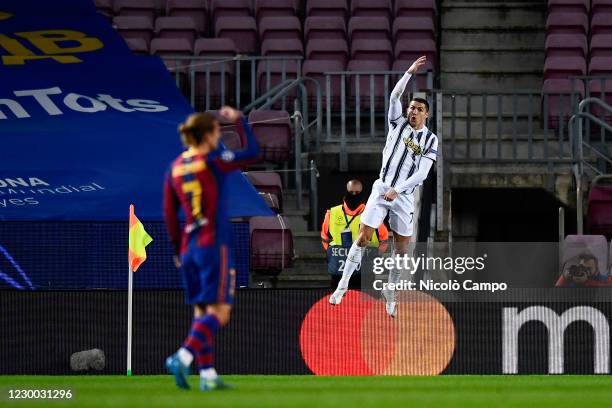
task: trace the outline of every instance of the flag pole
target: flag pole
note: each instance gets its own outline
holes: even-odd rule
[[[132,352],[132,304],[133,282],[133,272],[131,266],[128,266],[128,271],[129,275],[128,282],[128,313],[127,352],[127,370],[126,375],[131,377],[132,373],[132,360],[131,356]]]

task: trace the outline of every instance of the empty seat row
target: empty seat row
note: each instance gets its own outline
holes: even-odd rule
[[[204,27],[208,15],[215,24],[219,17],[254,17],[259,21],[266,17],[298,16],[298,0],[231,0],[210,0],[210,7],[206,0],[96,0],[96,7],[107,15],[114,15],[131,16],[135,15],[153,18],[160,15],[172,16],[193,17],[199,27]],[[306,5],[306,17],[338,17],[344,20],[352,16],[375,17],[383,17],[389,21],[394,17],[414,17],[435,22],[437,13],[435,0],[395,0],[395,10],[391,9],[391,0],[355,0],[351,1],[350,13],[347,0],[307,0]]]
[[[295,41],[299,41],[301,49],[302,30],[298,17],[267,17],[262,19],[257,30],[257,25],[252,17],[230,17],[219,19],[215,27],[215,37],[230,38],[238,45],[237,53],[257,54],[260,40],[263,51],[265,41],[273,39],[293,42],[287,51],[293,51]],[[416,42],[427,43],[427,49],[435,49],[435,31],[432,21],[409,17],[397,18],[393,25],[393,36],[387,20],[379,17],[354,17],[349,21],[348,37],[352,42],[364,40],[389,40],[394,37],[396,47],[403,42]],[[143,38],[148,44],[154,37],[163,38],[184,38],[193,43],[206,28],[205,19],[199,24],[185,16],[159,17],[154,21],[146,16],[118,16],[112,21],[119,33],[125,38]],[[311,40],[329,40],[346,41],[347,31],[340,19],[331,17],[314,17],[307,20],[305,37],[307,45]]]
[[[390,19],[393,16],[399,17],[410,16],[429,18],[434,22],[437,11],[436,0],[396,0],[392,2],[391,0],[352,0],[349,9],[347,0],[306,0],[306,16],[336,16],[346,19],[350,16],[382,16]]]
[[[593,14],[592,15],[602,12],[612,11],[612,1],[608,0],[548,0],[548,9],[549,13],[557,12]]]
[[[604,56],[612,56],[612,34],[596,34],[592,36],[589,44],[586,36],[582,34],[552,34],[547,36],[545,45],[546,57],[579,57],[586,58],[590,55],[591,57]]]

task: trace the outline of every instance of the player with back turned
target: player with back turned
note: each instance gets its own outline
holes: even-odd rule
[[[398,82],[391,93],[388,116],[389,130],[382,156],[382,167],[378,179],[374,182],[371,193],[362,216],[359,235],[350,248],[341,279],[334,293],[330,296],[329,301],[333,306],[339,304],[348,289],[348,285],[351,275],[360,266],[363,249],[370,240],[374,231],[380,226],[388,213],[390,226],[393,233],[395,254],[408,255],[408,245],[413,231],[414,203],[413,193],[416,187],[425,180],[437,155],[438,139],[424,124],[429,115],[429,106],[426,100],[419,98],[412,98],[405,118],[402,113],[401,97],[409,80],[426,61],[424,56],[416,60]],[[387,290],[383,292],[386,302],[386,310],[390,316],[395,317],[397,312],[396,292]],[[389,271],[389,283],[399,283],[400,273],[395,267]]]
[[[243,151],[234,152],[220,147],[220,126],[215,117],[208,113],[198,113],[190,115],[185,123],[179,126],[181,137],[187,148],[172,164],[165,180],[164,191],[164,214],[170,237],[177,255],[175,259],[182,275],[187,303],[194,306],[194,316],[189,334],[180,349],[166,360],[167,369],[174,375],[178,388],[189,388],[187,380],[191,363],[195,361],[200,371],[200,388],[204,391],[226,388],[214,369],[214,340],[216,332],[229,321],[234,295],[235,273],[234,264],[231,254],[231,228],[226,206],[228,188],[227,173],[241,168],[260,153],[248,121],[234,108],[222,107],[220,114],[235,122],[239,133],[246,134],[247,146]],[[178,217],[179,207],[184,212],[186,220],[185,227],[181,230]]]

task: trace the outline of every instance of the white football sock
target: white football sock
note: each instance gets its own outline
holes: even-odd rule
[[[183,347],[182,347],[178,350],[177,355],[179,359],[179,360],[182,364],[186,366],[190,366],[194,358],[193,354],[187,349]]]
[[[343,271],[342,277],[339,283],[338,287],[347,287],[349,283],[350,278],[353,273],[359,266],[361,262],[364,248],[357,245],[356,240],[352,245],[347,256]]]
[[[217,378],[218,376],[217,372],[216,372],[215,368],[212,367],[210,368],[200,370],[200,377],[205,380],[213,380]]]

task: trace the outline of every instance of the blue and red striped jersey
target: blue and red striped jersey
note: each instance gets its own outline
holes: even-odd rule
[[[164,190],[164,215],[171,241],[177,254],[185,253],[189,242],[197,236],[197,246],[208,246],[216,244],[229,244],[231,239],[231,228],[227,210],[226,192],[228,187],[226,182],[227,174],[240,169],[259,155],[259,148],[246,118],[240,118],[236,126],[242,138],[246,135],[247,147],[243,150],[234,152],[222,147],[204,155],[195,148],[191,147],[175,159],[165,177]],[[181,230],[179,220],[179,208],[185,213],[185,227]]]

